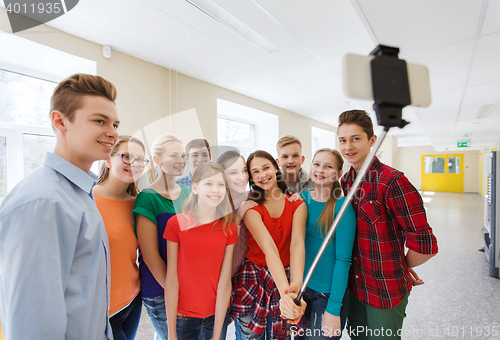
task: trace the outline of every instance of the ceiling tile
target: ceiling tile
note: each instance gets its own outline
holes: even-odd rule
[[[316,81],[330,77],[334,77],[336,74],[327,66],[303,44],[298,44],[260,60],[257,63],[279,76],[302,88],[306,84],[310,84]]]
[[[237,1],[231,0],[214,0],[214,1],[251,28],[277,46],[281,49],[284,49],[300,42],[300,40],[294,35],[282,24],[272,16],[260,5],[256,1],[248,0],[241,0]]]
[[[445,109],[457,109],[460,107],[460,103],[462,96],[463,92],[463,88],[459,88],[457,89],[434,92],[431,93],[431,104],[428,108],[424,108],[414,107],[417,113],[429,111],[437,111]]]
[[[481,31],[481,35],[498,32],[500,31],[500,20],[498,20],[500,17],[500,0],[489,0],[488,3],[487,10]]]
[[[463,106],[467,107],[468,106],[486,105],[500,103],[500,82],[494,82],[496,83],[482,84],[484,85],[469,86],[466,90],[463,101]]]
[[[458,109],[447,109],[449,110],[431,111],[430,110],[418,112],[418,118],[422,125],[426,126],[427,125],[439,124],[444,123],[449,123],[454,125],[458,115]]]
[[[118,38],[112,48],[116,50],[141,59],[164,67],[174,69],[183,74],[200,79],[207,79],[213,77],[213,73],[201,69],[197,67],[154,50],[123,38]]]
[[[368,22],[380,44],[399,47],[403,57],[418,52],[474,38],[478,22],[481,6],[481,1],[463,1],[459,4],[454,0],[441,0],[438,6],[435,0],[406,1],[382,0],[375,1],[368,0],[357,0]]]
[[[113,45],[118,38],[118,36],[110,32],[94,26],[91,24],[87,23],[75,18],[65,15],[64,15],[49,22],[47,25],[60,30],[77,37],[90,41],[99,45]]]
[[[500,82],[500,33],[497,33],[480,37],[477,47],[473,65],[470,76],[469,85],[475,85],[493,82]]]
[[[350,53],[368,55],[374,48],[376,46],[373,42],[360,21],[356,21],[307,41],[305,43],[311,50],[334,70],[334,71],[340,75],[342,74],[342,59],[346,53]]]
[[[470,120],[474,119],[476,117],[481,106],[475,106],[471,107],[462,107],[460,110],[459,116],[458,119],[459,121]]]
[[[436,91],[449,90],[465,86],[466,77],[473,45],[473,39],[467,41],[449,45],[420,53],[410,56],[404,58],[407,62],[425,65],[429,70],[431,90]]]
[[[326,32],[334,30],[342,26],[350,23],[359,20],[357,15],[349,1],[314,0],[304,1],[274,0],[275,1],[259,0],[255,0],[273,16],[284,25],[296,36],[303,41],[307,41]]]
[[[172,17],[176,19],[179,25],[186,25],[197,31],[202,36],[217,42],[246,58],[254,60],[267,56],[269,53],[263,50],[227,27],[214,19],[194,6],[183,0],[164,0],[156,2],[155,7]]]
[[[298,90],[298,87],[279,77],[263,67],[255,63],[250,63],[220,74],[221,76],[239,85],[244,88],[252,89],[253,91],[262,92],[272,91],[274,93],[293,91]]]

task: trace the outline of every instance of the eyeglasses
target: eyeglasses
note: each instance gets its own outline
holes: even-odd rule
[[[131,165],[135,162],[137,161],[139,167],[145,167],[149,162],[149,160],[143,157],[139,157],[137,158],[129,154],[123,154],[113,153],[110,155],[114,155],[121,156],[121,159],[123,163],[127,165]]]

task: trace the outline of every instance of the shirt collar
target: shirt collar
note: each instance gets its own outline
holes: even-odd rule
[[[365,175],[365,180],[368,180],[372,178],[377,173],[374,170],[379,168],[382,164],[379,159],[375,156],[372,162]],[[347,174],[345,174],[349,176],[347,178],[351,179],[353,182],[358,174],[355,171],[353,166],[351,164],[351,166]]]
[[[62,175],[71,182],[90,195],[93,187],[98,179],[96,175],[90,171],[86,173],[81,169],[71,163],[65,159],[51,152],[47,152],[44,162],[44,166],[51,168]]]

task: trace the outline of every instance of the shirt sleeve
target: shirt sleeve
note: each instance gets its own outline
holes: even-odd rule
[[[336,316],[340,316],[340,310],[342,306],[342,301],[346,291],[349,271],[351,264],[352,252],[356,230],[356,216],[353,207],[349,204],[339,224],[335,233],[335,260],[329,299],[327,304],[326,311],[331,314]],[[337,201],[335,212],[337,214],[345,200],[344,196]]]
[[[135,204],[133,212],[134,222],[134,228],[136,231],[136,215],[138,214],[144,216],[150,220],[157,225],[156,215],[155,214],[154,204],[152,200],[152,195],[148,193],[143,191],[136,197]]]
[[[167,240],[171,241],[175,243],[179,243],[179,233],[180,229],[177,215],[175,215],[168,220],[164,233],[163,237]]]
[[[228,241],[226,245],[226,246],[229,245],[234,244],[238,242],[238,230],[236,225],[232,222],[231,223],[230,227],[231,233],[228,233]]]
[[[422,254],[434,254],[438,252],[437,240],[432,231],[427,221],[425,210],[421,196],[415,188],[403,174],[392,183],[388,189],[386,199],[388,211],[403,229],[405,233],[407,248]]]
[[[2,243],[0,249],[1,309],[2,318],[5,322],[3,326],[6,337],[10,339],[65,339],[67,323],[67,309],[65,297],[66,287],[77,242],[81,217],[71,215],[59,202],[51,199],[37,199],[0,214],[0,239]]]

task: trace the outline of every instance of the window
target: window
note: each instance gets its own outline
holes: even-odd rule
[[[223,145],[228,145],[233,146],[239,149],[242,154],[244,154],[243,150],[249,150],[255,148],[255,126],[252,124],[231,120],[223,118],[217,118],[217,122],[218,144]]]
[[[312,144],[312,156],[318,150],[322,148],[326,148],[335,149],[336,147],[336,133],[323,129],[312,126],[311,128]]]
[[[269,146],[275,144],[279,138],[278,134],[279,128],[278,124],[279,122],[278,117],[272,114],[220,99],[217,99],[217,105],[218,115],[217,124],[218,146],[230,146],[238,148],[241,154],[246,158],[249,154],[258,149],[270,151],[273,155],[275,150],[270,150]]]
[[[445,172],[445,167],[444,169],[445,163],[445,158],[443,157],[434,157],[429,156],[425,157],[425,173],[430,174],[444,174]]]
[[[43,163],[46,151],[53,151],[55,144],[55,137],[49,121],[50,97],[57,83],[0,69],[0,121],[1,125],[0,132],[0,201],[25,176],[29,174]]]

